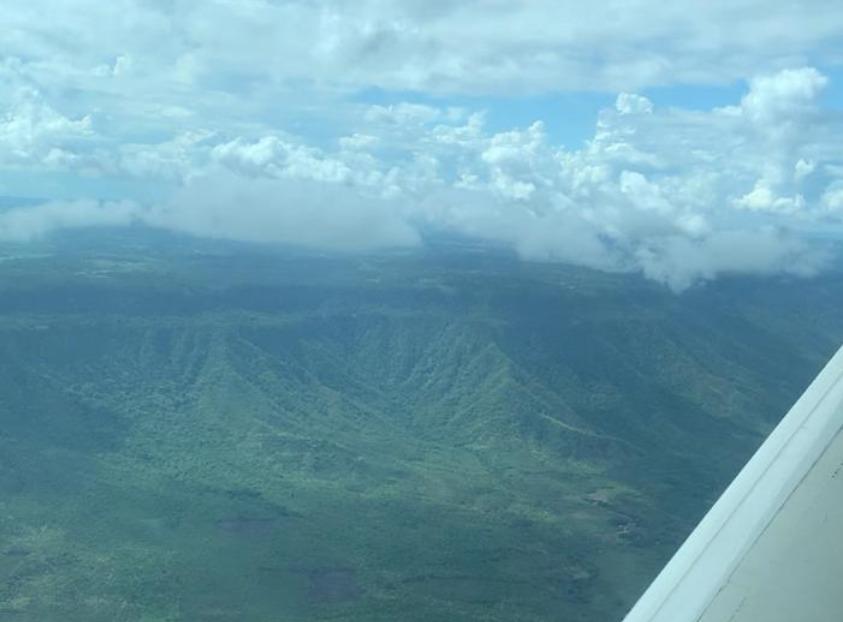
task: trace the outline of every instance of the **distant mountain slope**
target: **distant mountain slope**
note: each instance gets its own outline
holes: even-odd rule
[[[147,250],[90,254],[76,252],[8,260],[0,269],[0,621],[374,620],[617,620],[843,337],[843,284],[837,275],[811,281],[726,281],[677,297],[636,279],[459,253],[419,259],[413,255],[355,260],[258,254],[152,253]]]

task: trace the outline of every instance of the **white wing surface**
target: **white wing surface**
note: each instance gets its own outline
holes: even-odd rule
[[[623,622],[834,622],[843,619],[843,348],[830,362],[700,523]]]

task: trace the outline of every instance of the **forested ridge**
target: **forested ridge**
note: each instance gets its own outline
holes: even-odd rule
[[[122,242],[95,252],[59,246],[19,255],[9,248],[0,267],[0,621],[373,620],[465,621],[618,620],[843,339],[843,278],[834,273],[813,279],[725,279],[677,295],[635,276],[529,263],[468,247],[350,259],[202,248],[128,246]]]

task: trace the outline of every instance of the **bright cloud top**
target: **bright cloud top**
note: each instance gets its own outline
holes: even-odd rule
[[[843,32],[843,12],[820,0],[800,9],[749,2],[675,3],[657,10],[636,0],[606,16],[598,6],[584,13],[568,3],[426,2],[143,2],[91,3],[87,12],[37,0],[21,8],[0,10],[10,34],[0,45],[0,76],[10,85],[0,96],[0,179],[71,179],[94,197],[99,189],[129,188],[119,202],[59,201],[0,213],[0,238],[24,241],[58,228],[141,222],[207,236],[350,250],[419,244],[423,229],[452,231],[509,244],[527,259],[563,261],[609,270],[637,270],[678,290],[723,273],[816,273],[829,260],[814,236],[843,226],[843,124],[839,112],[820,105],[830,79],[806,63],[839,63],[843,51],[830,43]],[[544,122],[567,113],[552,108],[530,125],[493,130],[484,111],[483,97],[502,92],[552,92],[587,88],[620,92],[614,106],[600,111],[591,138],[578,148],[563,147],[549,136]],[[632,90],[667,84],[722,84],[744,78],[746,91],[730,105],[705,110],[659,106]],[[362,104],[358,92],[373,87],[407,93],[402,104]],[[48,31],[38,16],[46,10],[65,26]],[[132,187],[157,188],[156,199],[132,195]],[[472,104],[448,104],[448,98],[470,93]]]

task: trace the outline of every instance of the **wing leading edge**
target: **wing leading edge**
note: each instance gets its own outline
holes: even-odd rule
[[[626,617],[624,622],[824,622],[843,618],[843,488],[843,353],[841,349],[755,454]]]

